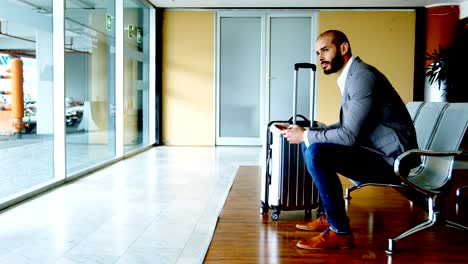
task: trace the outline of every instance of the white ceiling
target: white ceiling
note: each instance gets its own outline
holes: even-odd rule
[[[449,5],[453,4],[457,5],[468,0],[465,0],[391,0],[310,0],[148,0],[151,2],[157,7],[168,8],[293,8],[297,7],[304,8],[348,8],[352,7],[356,8],[375,7],[383,8],[386,7],[428,7],[438,5]]]

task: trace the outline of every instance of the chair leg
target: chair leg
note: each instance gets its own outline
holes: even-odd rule
[[[459,229],[464,231],[468,231],[468,227],[458,223],[452,221],[446,220],[445,223],[445,225],[452,228]]]
[[[420,231],[428,228],[432,226],[436,223],[437,219],[437,215],[434,210],[433,206],[434,202],[434,198],[430,197],[428,200],[429,209],[428,216],[428,220],[404,232],[395,238],[391,239],[388,239],[388,248],[384,251],[388,254],[393,254],[394,252],[394,247],[395,243],[404,238],[410,235]]]
[[[468,190],[468,185],[466,185],[461,187],[456,190],[457,201],[455,205],[456,215],[460,214],[459,213],[460,207],[462,207],[463,209],[461,209],[462,211],[463,212],[464,206],[462,206],[463,203],[467,203],[466,202],[461,200],[464,192],[466,195],[466,191]],[[445,223],[446,226],[453,228],[459,229],[464,231],[468,231],[468,227],[466,226],[452,221],[446,220]]]

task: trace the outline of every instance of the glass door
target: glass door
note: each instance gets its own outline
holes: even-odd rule
[[[295,16],[289,15],[273,15],[268,15],[269,36],[268,55],[269,61],[268,63],[269,75],[267,79],[267,90],[269,93],[267,122],[273,120],[287,120],[292,116],[293,108],[294,64],[305,62],[309,63],[314,62],[312,56],[313,40],[312,16],[309,14],[300,14]],[[310,71],[302,70],[298,73],[297,106],[297,114],[301,114],[309,118],[311,83],[311,76]]]
[[[217,115],[218,119],[216,145],[252,145],[257,144],[260,137],[259,124],[260,126],[260,101],[262,62],[262,29],[263,19],[260,15],[254,16],[234,16],[230,15],[218,17],[218,26],[219,30],[218,39],[218,88],[217,98],[218,104]]]
[[[295,63],[304,62],[313,62],[315,58],[312,46],[316,35],[315,30],[316,25],[314,11],[304,12],[247,12],[219,12],[217,20],[217,127],[216,145],[261,145],[267,123],[271,120],[286,120],[292,115],[293,89],[293,72]],[[297,113],[309,116],[311,73],[301,71],[299,76]]]

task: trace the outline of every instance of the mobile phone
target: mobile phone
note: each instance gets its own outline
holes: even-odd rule
[[[276,127],[281,130],[287,129],[289,127],[279,124],[275,124]]]

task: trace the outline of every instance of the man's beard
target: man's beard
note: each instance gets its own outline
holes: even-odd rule
[[[324,74],[328,75],[334,73],[335,73],[341,69],[343,67],[344,63],[343,56],[339,53],[337,53],[335,57],[331,60],[330,65],[331,66],[329,70],[324,69]]]

